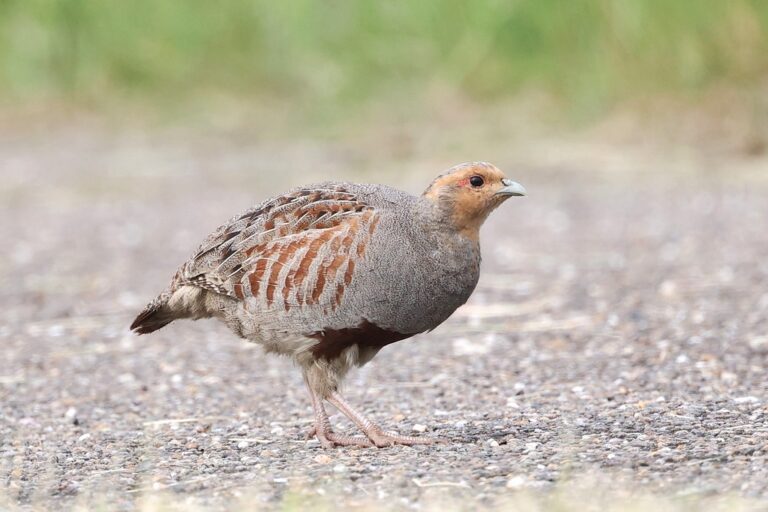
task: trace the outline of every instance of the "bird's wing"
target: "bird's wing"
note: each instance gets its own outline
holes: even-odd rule
[[[241,300],[254,298],[268,308],[278,307],[287,310],[294,306],[315,305],[338,307],[346,288],[352,280],[356,263],[362,258],[378,222],[380,213],[357,194],[351,192],[342,184],[329,184],[318,188],[302,189],[277,197],[247,211],[220,228],[204,242],[198,251],[181,270],[181,284],[189,284]]]

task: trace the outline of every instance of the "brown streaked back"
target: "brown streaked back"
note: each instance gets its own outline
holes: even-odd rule
[[[295,307],[315,305],[332,310],[340,306],[346,287],[352,282],[355,266],[363,256],[379,220],[375,208],[340,184],[327,184],[323,186],[296,190],[251,209],[224,225],[203,244],[195,255],[183,268],[183,284],[190,284],[243,301],[255,301],[262,309],[289,311]]]

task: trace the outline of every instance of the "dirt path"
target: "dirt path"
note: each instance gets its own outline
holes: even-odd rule
[[[731,180],[617,181],[563,172],[514,174],[531,192],[530,197],[506,205],[483,232],[484,274],[471,302],[435,332],[391,346],[349,380],[347,396],[388,428],[447,439],[448,443],[432,447],[326,451],[303,438],[312,413],[298,374],[287,360],[268,357],[213,322],[178,323],[150,337],[131,337],[126,327],[134,313],[156,293],[204,235],[236,211],[292,184],[313,180],[336,164],[348,177],[353,171],[343,152],[284,148],[268,158],[252,147],[234,153],[214,143],[155,146],[150,142],[73,136],[51,150],[41,139],[3,143],[5,189],[2,193],[0,231],[5,247],[0,258],[0,405],[0,492],[15,503],[105,499],[129,510],[146,490],[166,489],[218,505],[246,492],[259,502],[274,503],[290,489],[415,506],[434,492],[490,500],[522,488],[544,489],[575,475],[599,474],[629,485],[671,492],[729,492],[768,499],[768,189]],[[428,167],[421,175],[392,174],[378,178],[416,190],[434,174]],[[327,162],[307,178],[283,170],[306,168],[295,153]]]

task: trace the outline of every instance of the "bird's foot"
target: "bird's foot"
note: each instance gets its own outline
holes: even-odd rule
[[[327,447],[340,446],[372,447],[373,445],[369,440],[361,436],[354,436],[342,435],[331,432],[326,434],[326,438],[331,444]]]
[[[373,445],[377,447],[384,447],[396,445],[427,445],[435,443],[433,439],[408,436],[392,432],[386,432],[361,413],[353,408],[343,397],[338,391],[333,391],[326,399],[341,412],[360,428]]]
[[[419,445],[430,445],[439,442],[438,440],[427,438],[423,438],[403,435],[393,432],[385,432],[378,428],[371,428],[366,434],[374,446],[381,448],[382,447],[397,445],[404,445],[408,446]]]
[[[312,426],[304,439],[308,440],[316,437],[322,447],[327,449],[339,446],[347,446],[370,447],[374,446],[370,440],[361,436],[355,436],[341,435],[334,432],[329,428],[324,428],[318,429],[317,426]]]

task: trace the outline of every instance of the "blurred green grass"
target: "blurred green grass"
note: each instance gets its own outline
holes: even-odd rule
[[[768,75],[768,3],[764,0],[481,0],[422,0],[415,2],[304,0],[267,1],[263,0],[133,0],[125,2],[94,0],[0,0],[0,95],[6,102],[19,103],[48,98],[90,102],[108,102],[130,97],[151,102],[190,102],[210,95],[288,100],[302,107],[319,103],[336,106],[353,105],[383,96],[418,97],[435,88],[447,88],[478,101],[493,101],[530,90],[543,91],[576,112],[592,114],[630,98],[661,93],[695,93],[714,85],[749,87]]]

